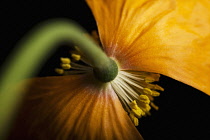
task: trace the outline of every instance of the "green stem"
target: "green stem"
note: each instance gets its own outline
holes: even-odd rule
[[[2,69],[1,73],[0,86],[0,139],[2,140],[6,138],[9,129],[16,114],[16,110],[17,110],[22,98],[24,95],[19,93],[17,88],[14,91],[13,87],[19,83],[24,79],[34,75],[37,72],[47,59],[55,50],[58,45],[56,47],[56,44],[62,41],[71,41],[75,43],[79,48],[82,53],[87,57],[94,68],[96,77],[100,77],[98,79],[104,79],[111,76],[108,75],[112,76],[103,82],[111,81],[115,77],[117,72],[117,68],[116,63],[111,60],[106,55],[92,40],[85,36],[85,32],[77,25],[70,21],[64,20],[53,20],[40,25],[27,36],[20,43],[9,59],[5,64]],[[107,73],[112,73],[110,74],[107,75]],[[114,71],[114,76],[113,71]]]

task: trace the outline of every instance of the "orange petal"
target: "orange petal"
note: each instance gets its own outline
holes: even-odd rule
[[[39,78],[32,80],[32,83],[28,91],[28,95],[24,104],[17,122],[10,139],[20,139],[22,140],[27,139],[34,140],[32,139],[45,140],[51,139],[68,140],[72,139],[75,140],[109,140],[126,139],[124,140],[142,139],[141,136],[122,107],[122,106],[116,95],[109,85],[103,85],[91,78],[93,75],[74,75],[70,76],[54,77]]]
[[[119,62],[122,69],[126,69],[143,71],[154,72],[168,76],[192,86],[210,95],[210,75],[209,77],[210,68],[210,4],[209,0],[193,0],[189,1],[177,0],[137,0],[133,1],[127,0],[87,0],[88,3],[96,19],[100,36],[104,49],[109,56],[115,57]]]

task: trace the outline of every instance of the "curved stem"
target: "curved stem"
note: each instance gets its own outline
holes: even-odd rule
[[[110,59],[104,53],[94,42],[84,35],[84,31],[77,25],[70,21],[64,20],[52,20],[40,25],[27,36],[20,43],[9,59],[2,68],[1,74],[0,85],[0,140],[4,139],[8,133],[9,127],[16,113],[15,113],[21,101],[23,94],[19,93],[17,87],[14,91],[13,87],[26,78],[35,74],[35,72],[39,70],[42,65],[53,52],[56,48],[56,44],[61,41],[72,41],[78,45],[81,51],[90,61],[93,67],[99,67],[104,64],[108,66]]]

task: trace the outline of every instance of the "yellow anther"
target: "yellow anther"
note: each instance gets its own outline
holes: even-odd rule
[[[159,81],[159,79],[160,75],[158,74],[153,74],[155,73],[151,74],[147,76],[146,75],[145,82],[149,83],[157,81]]]
[[[149,112],[151,108],[149,104],[143,104],[142,103],[141,108],[143,111],[144,112]]]
[[[145,78],[145,82],[147,83],[151,83],[155,81],[156,80],[152,77],[149,77],[149,76]]]
[[[138,107],[138,109],[132,109],[132,111],[135,115],[136,117],[140,118],[142,115],[143,111]]]
[[[64,69],[70,69],[71,67],[71,65],[69,64],[61,64],[61,67]]]
[[[144,88],[143,91],[145,94],[152,95],[152,91],[148,88]]]
[[[151,103],[151,101],[154,101],[154,97],[150,95],[147,95]]]
[[[132,111],[135,115],[136,116],[139,118],[142,116],[142,112],[143,112],[138,106],[135,100],[131,102],[130,105]]]
[[[157,90],[164,91],[164,88],[160,87],[162,86],[157,85],[156,84],[154,89]]]
[[[145,112],[149,112],[151,108],[149,104],[146,104],[145,107]]]
[[[152,102],[150,103],[151,107],[152,107],[156,110],[158,110],[160,108],[157,106]]]
[[[142,112],[142,116],[145,116],[147,114],[144,112]]]
[[[152,90],[152,96],[159,96],[161,94],[159,92],[155,91]]]
[[[64,70],[59,68],[57,68],[56,67],[55,72],[59,74],[64,74]]]
[[[71,62],[72,61],[68,58],[65,58],[61,57],[60,59],[63,64],[70,64]]]
[[[133,100],[130,104],[130,107],[133,109],[138,109],[138,106],[135,99],[134,102]]]
[[[143,91],[144,93],[150,95],[155,96],[159,96],[161,94],[159,92],[152,90],[151,90],[148,88],[144,88]]]
[[[150,102],[150,100],[148,96],[146,95],[140,95],[139,98],[140,101],[146,104],[149,104]]]
[[[129,115],[131,119],[135,126],[138,126],[139,125],[138,118],[136,118],[134,114],[131,112]]]
[[[81,58],[81,56],[77,54],[72,54],[71,56],[74,60],[79,61]]]
[[[152,84],[149,84],[145,87],[156,90],[164,91],[164,90],[161,86]]]

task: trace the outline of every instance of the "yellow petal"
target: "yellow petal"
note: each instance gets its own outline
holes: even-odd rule
[[[27,96],[19,117],[11,135],[12,138],[24,140],[27,139],[49,140],[53,139],[60,140],[116,140],[126,139],[124,140],[142,139],[141,136],[122,107],[122,106],[116,95],[109,85],[105,86],[90,78],[94,75],[73,75],[69,76],[40,78],[32,80],[32,84],[28,90]]]
[[[168,76],[192,86],[210,95],[210,78],[209,74],[210,70],[210,0],[193,0],[189,1],[177,0],[114,0],[116,1],[108,0],[87,0],[88,3],[96,19],[100,36],[104,49],[109,56],[115,57],[115,59],[119,61],[122,69],[138,70],[159,73]]]

